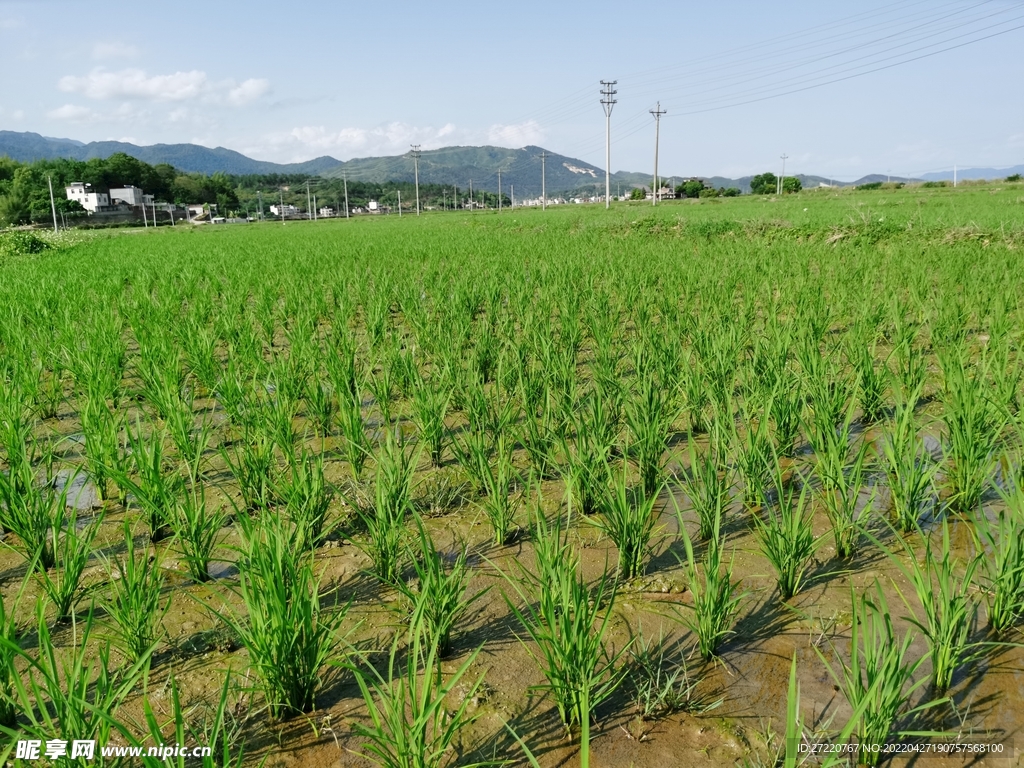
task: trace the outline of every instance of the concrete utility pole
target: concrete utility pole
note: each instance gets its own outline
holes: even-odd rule
[[[510,185],[511,203],[511,207],[514,211],[514,185]]]
[[[283,190],[279,190],[280,198],[280,216],[282,225],[285,225],[284,216],[283,194]]]
[[[474,202],[473,191],[473,185],[472,178],[469,183],[469,198],[471,205],[471,209]]]
[[[258,190],[258,199],[259,215],[259,219],[261,222],[264,220],[264,216],[261,190]]]
[[[498,211],[500,212],[502,208],[501,185],[501,170],[499,169],[497,173],[498,183]]]
[[[347,174],[343,174],[345,200],[346,218],[350,218],[349,205],[347,186]]]
[[[148,224],[146,211],[145,204],[143,198],[141,207],[144,219],[144,227],[148,229]]]
[[[155,227],[157,226],[156,216],[155,201],[155,199],[152,204],[151,202],[152,219]]]
[[[316,221],[318,220],[318,206],[317,199],[316,195],[313,195],[313,220]]]
[[[547,155],[546,151],[542,151],[541,157],[542,165],[542,210],[546,210],[546,159]]]
[[[307,216],[308,220],[312,220],[312,207],[311,203],[309,183],[308,179],[306,183],[307,191]]]
[[[957,186],[957,166],[958,165],[954,164],[953,175],[953,187],[956,188]]]
[[[414,173],[416,197],[416,206],[417,216],[420,216],[420,202],[418,186],[418,160],[420,156],[420,145],[410,145],[412,149],[411,155],[414,160]]]
[[[657,201],[659,188],[658,183],[658,162],[660,130],[660,117],[667,112],[661,109],[659,100],[655,110],[648,110],[655,117],[656,127],[656,136],[654,162],[654,174],[652,186],[652,205],[656,205]]]
[[[453,196],[454,194],[453,203],[453,210],[458,210],[458,190],[457,185],[453,185]]]
[[[784,154],[779,158],[782,160],[782,174],[779,180],[778,187],[777,195],[780,196],[784,193],[785,165],[785,161],[788,159],[788,155]]]
[[[601,101],[606,117],[606,209],[610,208],[610,117],[614,104],[618,102],[613,98],[617,92],[613,87],[617,84],[617,81],[602,81]]]
[[[403,216],[402,215],[401,201],[401,197],[400,190],[397,190],[398,208],[399,217]]]
[[[53,217],[54,231],[56,233],[58,232],[58,228],[54,197],[53,193],[52,180],[48,174],[48,180],[49,192]]]

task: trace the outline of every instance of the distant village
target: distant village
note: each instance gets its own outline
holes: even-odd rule
[[[193,224],[247,223],[265,218],[262,209],[244,217],[227,217],[218,215],[217,204],[180,204],[156,201],[154,196],[135,186],[112,188],[105,192],[94,189],[90,183],[74,182],[65,188],[67,200],[76,202],[98,223],[116,224],[139,221],[146,226],[173,224],[180,221]],[[348,212],[327,206],[319,207],[314,204],[309,212],[292,204],[269,204],[269,218],[285,220],[331,218],[349,215],[388,215],[399,213],[389,205],[370,199],[365,205],[351,206]],[[545,204],[556,205],[599,203],[605,201],[603,196],[593,195],[582,197],[550,197],[545,201],[540,197],[521,199],[510,198],[511,207],[540,207]],[[484,204],[471,199],[460,200],[457,209],[474,210],[487,208]],[[658,189],[658,199],[677,198],[677,192],[669,186]],[[628,196],[614,196],[616,200],[625,201],[632,198]],[[422,210],[435,210],[438,206],[424,206]],[[411,213],[411,200],[403,208]],[[645,190],[646,199],[652,199],[652,193]]]

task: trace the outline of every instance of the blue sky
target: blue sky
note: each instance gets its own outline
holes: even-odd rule
[[[1024,0],[898,0],[851,3],[824,1],[629,2],[387,3],[102,3],[0,0],[0,128],[83,140],[119,139],[141,144],[189,142],[228,147],[260,159],[291,162],[328,154],[340,159],[403,153],[412,142],[430,148],[460,144],[535,145],[604,166],[604,116],[599,103],[600,79],[618,79],[618,102],[612,114],[612,170],[649,171],[653,164],[654,120],[648,112],[659,101],[667,112],[661,123],[660,169],[663,175],[738,175],[777,169],[788,153],[787,171],[851,179],[872,172],[906,175],[966,166],[1008,166],[1024,163],[1024,27]]]

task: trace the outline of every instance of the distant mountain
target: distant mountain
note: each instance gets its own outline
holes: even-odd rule
[[[498,174],[500,170],[501,191],[508,196],[513,192],[518,199],[540,196],[542,188],[542,154],[547,153],[544,162],[544,176],[548,196],[580,188],[604,187],[604,170],[583,161],[553,153],[536,146],[513,149],[489,146],[477,147],[460,147],[456,146],[421,152],[419,160],[419,182],[457,187],[463,190],[474,189],[496,193],[498,189]],[[396,181],[413,181],[415,174],[414,159],[409,155],[352,159],[323,172],[323,176],[371,182]]]
[[[0,156],[5,155],[22,162],[45,159],[66,158],[81,160],[107,157],[120,151],[149,164],[168,163],[183,171],[210,174],[217,172],[240,175],[281,173],[317,175],[339,163],[336,159],[324,156],[303,163],[283,164],[254,160],[232,150],[220,147],[212,149],[193,144],[161,144],[146,146],[138,146],[130,143],[110,141],[83,143],[67,139],[47,138],[35,133],[22,133],[0,130]]]
[[[1000,169],[988,168],[973,168],[957,169],[956,176],[958,180],[1001,179],[1011,175],[1018,174],[1024,175],[1024,165],[1018,165],[1013,167]],[[927,181],[952,181],[954,176],[953,171],[923,174],[921,178]]]

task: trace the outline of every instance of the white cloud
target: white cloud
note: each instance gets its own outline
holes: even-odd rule
[[[200,100],[207,103],[226,103],[232,106],[243,106],[257,99],[269,91],[269,80],[250,78],[240,84],[233,79],[216,82],[211,81],[205,72],[199,70],[181,71],[170,74],[150,75],[142,69],[129,68],[114,72],[98,66],[84,76],[70,75],[61,78],[58,82],[58,88],[64,92],[80,94],[93,100],[106,100],[121,99],[163,102],[179,102]]]
[[[20,120],[24,118],[24,111],[19,109],[20,110],[15,110],[12,114],[13,119]]]
[[[251,78],[234,87],[230,87],[227,93],[227,101],[231,104],[237,106],[241,106],[249,103],[257,99],[265,94],[269,91],[270,85],[269,81],[265,79]]]
[[[542,143],[545,135],[538,122],[534,120],[530,120],[523,123],[507,125],[496,124],[491,126],[488,132],[488,142],[494,144],[516,148],[532,144]]]
[[[92,55],[94,59],[103,60],[121,58],[136,58],[139,54],[139,49],[133,45],[117,42],[102,42],[94,45]]]
[[[72,122],[86,122],[94,120],[98,118],[98,114],[89,108],[70,104],[66,104],[47,113],[47,116],[52,119],[64,120]]]
[[[151,114],[147,111],[138,109],[128,102],[124,102],[112,110],[102,111],[80,105],[66,104],[47,113],[48,118],[75,123],[91,123],[112,122],[123,123],[127,121],[139,122],[147,120]]]
[[[115,73],[98,68],[84,76],[66,76],[60,79],[58,86],[62,91],[81,94],[89,98],[100,100],[129,98],[157,100],[161,101],[190,99],[199,96],[207,85],[207,78],[204,72],[196,70],[165,75],[148,76],[142,69],[126,69]]]

